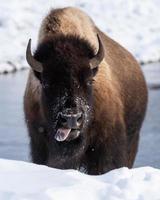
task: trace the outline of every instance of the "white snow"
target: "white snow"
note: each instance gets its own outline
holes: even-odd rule
[[[74,170],[63,170],[55,169],[40,165],[37,165],[20,161],[16,161],[0,159],[0,199],[3,200],[62,200],[121,200],[160,200],[160,170],[154,168],[148,167],[139,168],[135,169],[121,168],[116,170],[111,171],[103,175],[95,176],[86,175]]]
[[[156,61],[160,58],[160,11],[160,0],[133,0],[135,1],[118,0],[114,1],[108,0],[95,1],[91,0],[53,0],[55,1],[39,0],[35,1],[29,0],[25,1],[17,0],[4,1],[0,0],[0,36],[1,40],[0,67],[0,73],[13,71],[16,69],[27,67],[25,59],[25,49],[29,38],[31,37],[33,42],[33,50],[36,45],[38,29],[42,19],[48,12],[51,8],[69,6],[74,6],[79,7],[88,13],[94,20],[97,25],[106,33],[124,46],[135,55],[138,60],[143,62]]]

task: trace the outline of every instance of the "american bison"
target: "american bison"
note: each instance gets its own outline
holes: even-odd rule
[[[39,33],[38,46],[33,56],[31,52],[31,40],[29,40],[26,52],[26,59],[31,68],[29,75],[24,97],[24,108],[26,123],[29,131],[32,159],[34,163],[41,164],[56,168],[67,169],[71,168],[81,170],[89,174],[101,174],[113,169],[118,168],[123,166],[132,167],[133,165],[138,146],[139,134],[145,114],[147,103],[147,90],[145,80],[140,68],[137,62],[129,52],[113,40],[104,34],[84,12],[76,8],[67,7],[62,9],[53,9],[44,19],[41,25]]]

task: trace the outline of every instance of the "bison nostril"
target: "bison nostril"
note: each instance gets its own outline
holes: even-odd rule
[[[63,126],[67,124],[67,119],[61,112],[59,116],[59,121]]]
[[[67,121],[67,119],[61,117],[61,123],[66,123]]]
[[[77,120],[78,124],[81,124],[82,122],[82,114]]]

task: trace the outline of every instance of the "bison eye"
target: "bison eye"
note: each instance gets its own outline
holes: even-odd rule
[[[92,69],[92,75],[95,76],[97,74],[98,70],[98,66]]]
[[[88,80],[87,82],[87,86],[92,86],[92,84],[93,80]]]
[[[47,89],[51,86],[47,83],[42,83],[42,87],[45,89]]]
[[[78,90],[80,88],[80,84],[76,81],[74,79],[73,83],[74,85]]]

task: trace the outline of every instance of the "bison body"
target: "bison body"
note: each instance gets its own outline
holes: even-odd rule
[[[24,107],[26,123],[29,131],[32,159],[34,163],[47,165],[53,167],[64,169],[82,169],[89,174],[101,174],[113,169],[118,168],[123,166],[132,167],[137,150],[140,130],[145,114],[147,102],[147,90],[145,80],[138,64],[131,54],[121,46],[99,30],[91,19],[84,13],[77,8],[68,8],[51,10],[42,22],[39,34],[38,45],[33,57],[30,51],[30,41],[27,50],[27,60],[31,67],[24,97]]]

